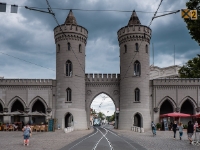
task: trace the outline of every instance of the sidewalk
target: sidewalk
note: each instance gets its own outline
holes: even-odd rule
[[[157,131],[157,134],[154,138],[151,131],[148,131],[144,133],[140,133],[131,131],[119,130],[113,129],[114,132],[118,133],[118,134],[128,138],[141,145],[147,149],[150,150],[200,150],[200,146],[197,146],[189,144],[189,142],[187,138],[187,134],[185,130],[183,134],[182,140],[179,139],[179,132],[176,133],[176,139],[173,138],[173,132],[171,131]]]
[[[93,129],[89,129],[91,130],[83,130],[66,133],[65,134],[63,130],[57,130],[54,132],[33,132],[32,136],[30,139],[30,144],[27,148],[27,146],[23,146],[23,132],[17,131],[9,131],[11,132],[5,131],[0,131],[0,149],[3,150],[47,150],[58,150],[70,143],[84,136],[93,132]]]

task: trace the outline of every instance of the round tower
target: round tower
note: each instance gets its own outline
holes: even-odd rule
[[[120,49],[120,79],[121,77],[120,84],[120,104],[119,125],[119,129],[123,129],[130,130],[134,126],[141,127],[143,133],[144,129],[149,129],[151,120],[150,116],[149,95],[149,47],[151,36],[151,30],[148,26],[141,25],[140,21],[135,11],[133,11],[132,15],[129,21],[127,26],[121,28],[118,32],[118,38]]]
[[[87,41],[88,31],[83,27],[77,24],[76,18],[74,16],[71,9],[66,19],[65,23],[60,26],[54,27],[54,35],[56,47],[56,83],[57,81],[56,90],[57,88],[56,95],[56,100],[55,105],[56,110],[55,114],[57,121],[57,123],[61,128],[74,127],[75,130],[80,129],[87,129],[86,115],[85,106],[85,48]]]

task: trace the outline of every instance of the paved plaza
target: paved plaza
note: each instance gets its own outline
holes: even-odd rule
[[[120,135],[130,139],[149,150],[200,150],[200,146],[197,146],[189,144],[189,142],[187,138],[187,134],[186,131],[184,131],[182,140],[179,139],[179,134],[177,131],[177,137],[175,140],[173,137],[173,131],[157,131],[157,134],[154,138],[151,131],[148,131],[144,133],[139,133],[131,131],[119,130],[112,130]]]
[[[23,146],[23,135],[22,137],[23,132],[17,131],[1,131],[0,134],[0,149],[3,150],[54,150],[58,150],[72,142],[93,132],[94,131],[92,128],[91,130],[87,130],[75,131],[67,133],[65,133],[61,130],[57,130],[54,132],[33,132],[33,134],[31,138],[30,139],[30,145],[27,147]],[[151,131],[148,131],[144,133],[139,133],[131,131],[119,130],[117,130],[113,129],[113,131],[117,133],[119,135],[123,136],[132,140],[136,143],[140,145],[149,150],[200,150],[200,145],[199,147],[192,145],[190,145],[188,139],[187,141],[186,131],[184,131],[183,138],[183,140],[179,140],[177,132],[177,139],[173,139],[173,132],[171,131],[157,131],[157,135],[153,138]]]

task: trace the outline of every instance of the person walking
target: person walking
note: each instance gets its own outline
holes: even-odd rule
[[[192,138],[194,131],[194,127],[191,121],[189,121],[188,124],[187,132],[189,141],[190,141],[190,145],[192,142]]]
[[[172,129],[174,133],[174,140],[176,138],[176,134],[177,126],[177,122],[175,120],[174,123],[172,127]]]
[[[24,139],[24,147],[25,145],[29,146],[29,140],[31,132],[32,132],[30,127],[27,123],[26,127],[25,125],[23,129],[22,128]]]
[[[183,130],[183,124],[181,123],[180,122],[178,127],[179,131],[179,135],[181,141],[182,140]]]
[[[153,135],[156,135],[156,127],[153,121],[152,122],[151,124],[152,130]]]

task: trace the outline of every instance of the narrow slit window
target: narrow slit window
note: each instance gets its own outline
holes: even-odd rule
[[[80,43],[79,46],[79,53],[82,53],[82,47]]]
[[[139,46],[137,42],[135,45],[135,49],[138,53],[139,49]]]
[[[72,75],[72,63],[69,59],[66,63],[66,76],[67,76],[71,77]]]
[[[141,66],[139,61],[135,61],[134,66],[134,76],[140,76],[141,74]]]
[[[135,101],[138,102],[140,101],[140,91],[137,87],[135,90]]]
[[[146,45],[146,53],[148,53],[148,45]]]
[[[124,45],[124,49],[125,49],[124,53],[127,53],[127,45]]]
[[[68,44],[68,51],[72,50],[71,49],[71,46],[69,42]]]
[[[69,88],[68,87],[66,91],[67,93],[67,102],[71,102],[72,100],[72,90]]]

